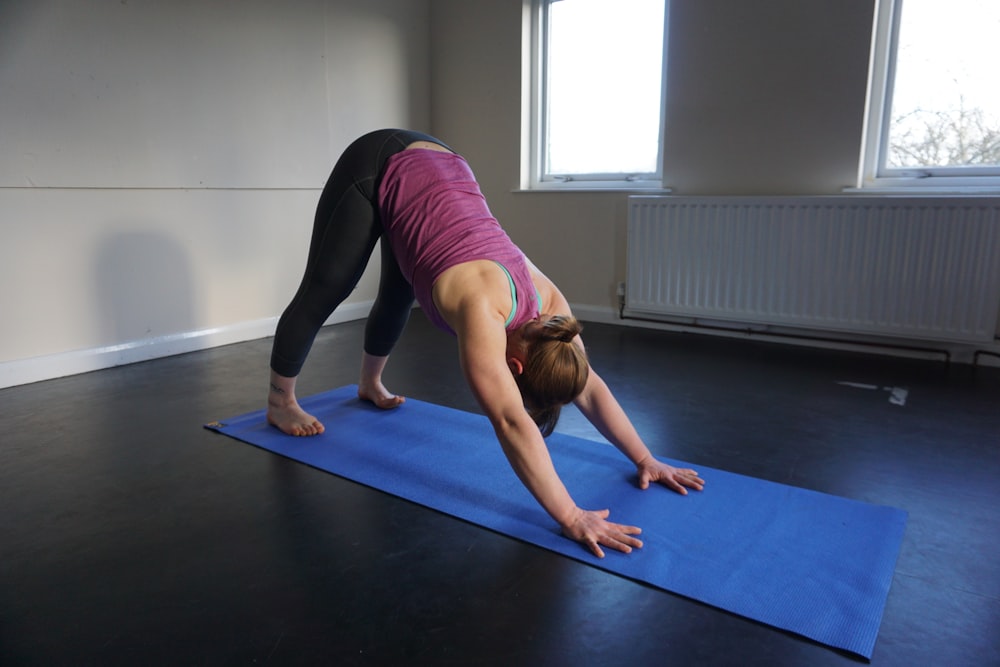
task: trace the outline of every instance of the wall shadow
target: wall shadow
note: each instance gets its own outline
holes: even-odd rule
[[[194,291],[190,261],[184,248],[175,240],[160,233],[148,231],[126,231],[113,234],[102,241],[95,259],[95,278],[102,325],[101,338],[109,344],[127,343],[190,331],[195,326]]]

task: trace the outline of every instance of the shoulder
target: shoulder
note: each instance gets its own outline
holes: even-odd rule
[[[557,314],[572,315],[571,309],[566,299],[555,283],[539,270],[530,260],[525,260],[527,261],[533,282],[541,300],[541,310],[548,314]]]
[[[508,279],[502,268],[490,260],[474,260],[452,266],[443,272],[435,281],[432,294],[435,307],[456,333],[473,329],[486,322],[499,322],[501,331],[512,304]]]

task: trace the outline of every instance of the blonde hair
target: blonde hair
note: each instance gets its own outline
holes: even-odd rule
[[[540,328],[531,330],[533,334],[524,342],[526,355],[523,372],[515,377],[527,411],[539,428],[543,436],[550,436],[558,421],[562,406],[572,401],[582,392],[589,375],[589,365],[585,352],[572,341],[582,330],[582,326],[574,317],[567,315],[556,315],[544,322]]]

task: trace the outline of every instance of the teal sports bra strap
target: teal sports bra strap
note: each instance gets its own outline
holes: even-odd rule
[[[504,324],[505,327],[509,325],[513,320],[517,311],[517,301],[516,288],[512,277],[508,269],[504,265],[499,262],[495,262],[504,272],[508,279],[509,283],[512,301],[512,308]]]
[[[512,308],[504,324],[506,328],[512,321],[516,315],[518,302],[517,303],[516,287],[512,277],[508,269],[503,264],[495,261],[495,262],[504,272],[508,279],[512,301]],[[542,306],[542,301],[540,295],[536,287],[536,296],[539,312],[541,312]]]

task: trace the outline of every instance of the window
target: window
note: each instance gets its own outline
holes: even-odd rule
[[[531,155],[529,188],[621,188],[662,187],[662,156],[665,0],[536,0],[533,9]]]
[[[1000,88],[997,84],[996,66],[1000,61],[1000,3],[995,0],[878,0],[872,53],[871,86],[860,181],[861,188],[906,187],[960,191],[993,190],[1000,188]]]

